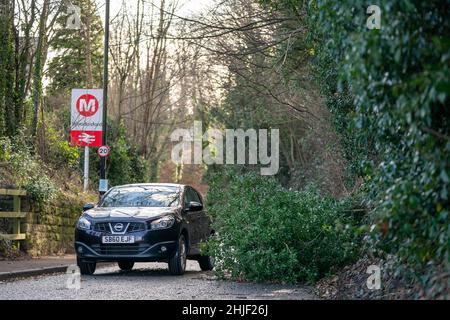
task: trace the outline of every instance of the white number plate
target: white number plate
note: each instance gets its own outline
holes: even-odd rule
[[[134,243],[135,241],[135,240],[134,236],[103,236],[102,239],[102,243],[106,244],[115,243]]]

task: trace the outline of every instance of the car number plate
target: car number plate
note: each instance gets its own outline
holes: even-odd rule
[[[134,236],[103,236],[102,238],[102,242],[103,244],[118,243],[134,243],[135,241],[135,240]]]

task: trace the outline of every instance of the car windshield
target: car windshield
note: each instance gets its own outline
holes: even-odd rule
[[[131,187],[124,187],[113,189],[106,195],[100,205],[100,207],[176,207],[179,203],[179,188],[174,187],[156,186],[133,186]]]

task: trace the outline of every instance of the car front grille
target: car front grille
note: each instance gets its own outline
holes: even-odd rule
[[[97,231],[109,233],[111,232],[110,230],[109,223],[96,223],[94,226],[94,230]]]
[[[132,222],[128,227],[127,232],[135,232],[144,231],[145,229],[145,223],[136,222]]]
[[[95,244],[97,245],[92,245],[92,249],[97,253],[103,255],[119,256],[122,255],[136,255],[141,253],[148,249],[151,246],[148,244]]]
[[[132,222],[130,223],[125,223],[123,224],[128,225],[128,227],[125,232],[128,233],[144,231],[146,227],[145,223],[139,222]],[[94,226],[94,231],[97,231],[111,234],[110,222],[99,222],[101,223],[96,223]]]

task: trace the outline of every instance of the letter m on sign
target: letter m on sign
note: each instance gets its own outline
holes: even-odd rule
[[[97,99],[94,95],[89,94],[85,94],[81,96],[80,96],[76,102],[76,107],[80,115],[84,116],[85,117],[90,117],[94,115],[98,111],[99,107],[99,103]]]
[[[83,99],[81,100],[80,101],[80,112],[94,112],[96,108],[95,104],[95,100],[91,99],[87,101],[88,100]]]

